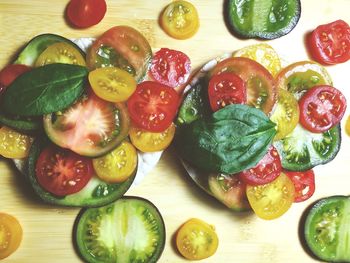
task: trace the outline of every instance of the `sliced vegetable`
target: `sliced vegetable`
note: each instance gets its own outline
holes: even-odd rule
[[[191,37],[198,31],[200,23],[198,13],[196,8],[189,2],[180,0],[176,0],[169,4],[164,10],[161,16],[161,25],[165,32],[170,36],[177,39],[187,39]]]
[[[31,70],[31,67],[25,65],[19,64],[11,64],[7,66],[0,71],[0,95],[3,94],[3,93],[8,86],[19,76],[28,71]]]
[[[312,132],[324,132],[328,130],[338,124],[341,120],[345,112],[347,105],[345,96],[337,89],[331,86],[325,85],[320,86],[315,86],[307,91],[299,101],[300,113],[300,122],[303,126],[305,128]]]
[[[249,203],[257,216],[263,219],[269,220],[277,218],[281,216],[288,211],[292,204],[294,200],[295,194],[295,190],[293,182],[289,178],[288,176],[283,173],[281,173],[275,180],[267,184],[262,185],[254,186],[247,185],[246,191]]]
[[[314,172],[311,170],[300,172],[285,171],[283,172],[291,179],[294,184],[295,190],[295,197],[294,202],[300,202],[308,200],[314,193],[315,191],[315,181]]]
[[[0,260],[6,258],[12,254],[17,250],[20,245],[22,240],[23,232],[22,228],[18,220],[14,217],[8,214],[4,213],[0,213]]]
[[[156,207],[148,200],[136,197],[124,197],[111,204],[97,208],[91,208],[82,210],[76,222],[75,240],[80,254],[85,261],[90,263],[107,262],[143,262],[154,263],[158,261],[163,251],[165,243],[165,229],[164,222],[160,213]]]
[[[137,83],[131,74],[121,69],[114,67],[106,67],[100,68],[94,70],[89,73],[89,81],[92,88],[96,95],[103,99],[107,101],[114,102],[123,102],[127,100],[132,94],[135,91]]]
[[[308,40],[307,45],[311,54],[313,58],[320,63],[325,64],[333,64],[344,63],[350,59],[350,27],[345,21],[341,20],[336,20],[336,21],[326,24],[318,26],[311,34]]]
[[[0,155],[1,155],[7,158],[24,158],[28,156],[29,152],[29,150],[33,141],[33,138],[27,135],[23,134],[20,133],[5,126],[4,126],[0,128]]]
[[[142,80],[148,69],[152,56],[152,50],[146,38],[138,31],[128,26],[117,26],[110,29],[103,34],[98,39],[94,41],[87,54],[87,64],[90,69],[91,70],[102,67],[107,67],[114,66],[122,69],[133,75],[138,82]]]
[[[150,68],[150,72],[153,79],[163,84],[174,88],[179,86],[185,83],[189,76],[191,69],[191,62],[188,56],[181,51],[173,50],[166,48],[162,48],[156,52],[152,60]]]
[[[120,183],[125,181],[132,176],[137,168],[137,152],[134,146],[130,143],[124,140],[119,146],[110,152],[103,156],[95,159],[93,159],[93,167],[98,177],[105,182],[112,183]]]
[[[176,244],[177,248],[181,255],[190,260],[199,260],[207,258],[213,255],[217,251],[219,241],[215,230],[214,226],[210,225],[202,220],[196,218],[192,218],[187,221],[181,226],[177,232],[176,237]]]
[[[0,124],[8,127],[18,131],[21,133],[28,134],[33,134],[33,133],[42,129],[42,120],[38,118],[26,117],[22,117],[4,114],[0,113]]]
[[[305,220],[304,233],[306,243],[316,257],[323,261],[332,262],[350,262],[350,246],[349,242],[350,230],[349,226],[350,222],[349,214],[350,210],[350,201],[349,197],[343,196],[329,196],[331,197],[324,198],[315,203],[311,209],[309,210]]]
[[[66,11],[67,17],[70,23],[79,28],[87,28],[97,24],[104,18],[107,8],[105,0],[70,0],[70,2],[68,3]]]
[[[25,73],[15,80],[7,89],[3,96],[2,106],[5,111],[10,114],[24,116],[37,116],[50,113],[64,109],[71,105],[83,92],[87,74],[88,73],[86,68],[78,65],[60,64],[52,64],[37,68]]]
[[[170,126],[177,112],[177,110],[180,100],[179,96],[175,90],[169,87],[159,83],[151,81],[144,81],[138,85],[136,91],[132,94],[127,103],[130,117],[136,126],[151,132],[163,132]]]
[[[96,157],[103,155],[112,150],[124,140],[128,134],[130,123],[129,117],[127,111],[126,105],[121,103],[113,103],[105,101],[99,98],[92,92],[84,96],[72,106],[62,112],[58,112],[44,116],[44,128],[49,138],[56,144],[60,146],[71,150],[83,156]]]

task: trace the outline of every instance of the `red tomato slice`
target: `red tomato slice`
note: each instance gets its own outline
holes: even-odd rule
[[[308,40],[308,47],[313,58],[317,61],[323,64],[336,64],[345,62],[350,59],[350,27],[344,20],[338,20],[331,23],[318,26],[311,34]]]
[[[242,104],[246,103],[247,97],[245,84],[243,80],[237,75],[231,72],[226,72],[214,76],[210,79],[208,88],[208,92],[210,105],[213,111],[216,111],[230,104]]]
[[[97,24],[104,18],[107,8],[105,0],[72,0],[68,3],[67,10],[67,16],[70,23],[76,27],[81,28],[87,28]]]
[[[259,162],[255,167],[245,170],[239,173],[240,179],[249,185],[261,185],[269,183],[275,180],[280,174],[282,170],[281,162],[280,157],[275,147],[271,146],[266,154]]]
[[[0,94],[2,94],[6,88],[7,87],[19,76],[24,73],[32,69],[31,68],[31,67],[25,65],[19,64],[12,64],[7,66],[0,71]]]
[[[53,194],[59,196],[63,196],[79,192],[89,181],[93,175],[93,168],[91,159],[80,156],[68,150],[52,146],[49,146],[43,150],[40,154],[36,164],[36,175],[38,182],[44,189]]]
[[[174,88],[183,84],[186,82],[189,76],[191,68],[191,63],[189,57],[181,51],[174,50],[163,48],[156,52],[154,56],[151,64],[150,71],[152,78],[160,83]]]
[[[320,133],[328,130],[338,124],[341,120],[345,112],[347,106],[345,97],[340,91],[335,88],[331,86],[325,85],[319,85],[321,86],[316,86],[308,90],[299,101],[300,115],[300,123],[307,129],[312,132]]]
[[[179,96],[176,91],[172,88],[153,81],[146,81],[141,83],[137,86],[136,90],[127,102],[130,117],[135,124],[139,127],[152,132],[161,132],[166,130],[171,124],[176,114],[179,103]]]
[[[295,198],[294,202],[300,202],[304,201],[308,199],[314,194],[315,190],[315,179],[313,170],[308,170],[306,171],[299,172],[289,171],[284,171],[285,174],[291,179],[294,184],[295,188]]]

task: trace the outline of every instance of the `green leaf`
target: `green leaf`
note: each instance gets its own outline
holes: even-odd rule
[[[30,71],[25,73],[19,77],[7,88],[3,98],[3,108],[7,113],[22,116],[36,116],[50,113],[65,109],[69,106],[82,94],[87,77],[88,72],[86,68],[81,66],[66,64],[51,64],[36,68]]]
[[[212,172],[218,172],[230,174],[236,173],[255,166],[266,153],[276,133],[275,124],[260,110],[246,105],[234,104],[226,107],[216,112],[206,119],[199,119],[188,125],[181,127],[176,136],[176,145],[181,157],[201,169]]]

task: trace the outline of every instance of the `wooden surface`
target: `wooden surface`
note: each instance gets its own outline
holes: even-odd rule
[[[350,138],[342,132],[343,138],[341,150],[334,161],[316,169],[316,193],[309,201],[294,205],[285,215],[275,221],[264,221],[251,214],[236,214],[226,209],[219,203],[206,195],[191,181],[171,150],[166,152],[158,165],[144,180],[141,184],[129,190],[128,195],[140,196],[151,200],[160,210],[165,220],[167,237],[165,250],[159,262],[186,262],[176,252],[173,245],[173,234],[183,222],[192,217],[198,217],[216,226],[220,243],[216,255],[202,262],[226,263],[231,262],[261,263],[268,262],[311,262],[315,261],[304,250],[298,235],[298,225],[303,212],[309,204],[322,197],[338,194],[348,195],[350,191],[349,184],[349,175],[350,165],[349,160]],[[68,26],[64,19],[64,10],[68,1],[58,0],[0,0],[0,69],[10,62],[16,52],[35,35],[47,32],[60,34],[68,38],[87,37],[96,37],[112,26],[124,24],[135,27],[145,35],[154,49],[165,47],[177,49],[187,53],[192,60],[193,68],[197,68],[207,60],[228,51],[232,51],[249,44],[258,43],[257,40],[238,40],[229,33],[223,21],[223,1],[213,0],[191,0],[198,9],[201,25],[199,31],[193,38],[183,41],[175,40],[167,36],[160,28],[157,21],[159,14],[169,1],[165,0],[146,1],[142,0],[107,0],[108,11],[103,21],[98,25],[85,30],[77,30]],[[44,262],[81,262],[72,245],[72,226],[79,209],[69,209],[45,205],[31,195],[22,176],[18,174],[8,161],[0,159],[0,211],[12,214],[18,218],[24,228],[24,239],[18,251],[3,261],[20,263],[33,262],[37,263]],[[298,25],[290,34],[280,39],[267,42],[275,48],[285,61],[293,62],[308,59],[304,46],[304,34],[319,24],[330,22],[340,18],[350,23],[350,0],[302,0],[302,15]],[[350,62],[327,68],[333,77],[335,86],[344,92],[350,102],[350,91],[349,82]],[[342,126],[349,114],[347,110]]]

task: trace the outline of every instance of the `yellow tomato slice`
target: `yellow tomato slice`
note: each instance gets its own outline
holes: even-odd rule
[[[281,69],[281,62],[279,57],[277,53],[270,45],[263,43],[262,44],[258,44],[245,47],[235,52],[234,55],[236,57],[245,57],[254,60],[262,65],[274,76],[276,76]]]
[[[105,100],[111,102],[121,102],[125,101],[132,95],[136,88],[137,83],[133,76],[127,72],[123,70],[116,67],[102,67],[94,70],[90,72],[88,77],[90,84],[96,95]]]
[[[35,67],[39,67],[48,64],[59,63],[72,64],[77,65],[86,66],[86,63],[84,58],[77,48],[76,48],[68,43],[63,42],[60,42],[53,44],[48,47],[40,54],[35,63]]]
[[[194,218],[185,222],[180,228],[177,233],[176,238],[176,244],[179,251],[185,258],[192,260],[199,260],[207,258],[211,256],[216,252],[218,245],[218,238],[216,233],[214,227],[199,219]]]
[[[110,183],[118,183],[126,181],[134,172],[137,166],[137,152],[135,148],[131,143],[124,141],[117,148],[105,155],[101,157],[93,159],[93,166],[96,173],[99,178],[104,181]]]
[[[268,184],[255,186],[247,185],[246,191],[249,202],[253,210],[257,216],[263,219],[269,220],[277,218],[283,215],[291,206],[294,200],[295,191],[294,184],[288,176],[283,173],[281,173],[275,180]]]
[[[17,250],[22,240],[22,237],[23,233],[22,228],[20,224],[16,218],[10,215],[4,213],[0,213],[0,260],[5,258],[9,256]]]
[[[167,6],[162,14],[161,19],[161,24],[165,32],[172,37],[179,39],[186,39],[191,37],[198,31],[199,25],[199,20],[198,13],[195,7],[190,3],[186,1],[174,1]]]
[[[33,138],[27,135],[22,134],[5,126],[3,126],[0,130],[0,155],[1,155],[7,158],[24,158],[28,156],[29,152],[29,150],[33,141]]]
[[[139,150],[143,152],[153,152],[160,151],[165,149],[169,146],[173,139],[175,134],[175,125],[172,123],[165,131],[161,132],[151,132],[132,126],[129,132],[130,139],[133,145]]]
[[[281,88],[278,92],[277,104],[271,117],[270,120],[277,124],[277,132],[275,136],[274,140],[279,140],[284,138],[294,130],[297,125],[299,121],[299,107],[298,102],[294,96],[288,91]]]

